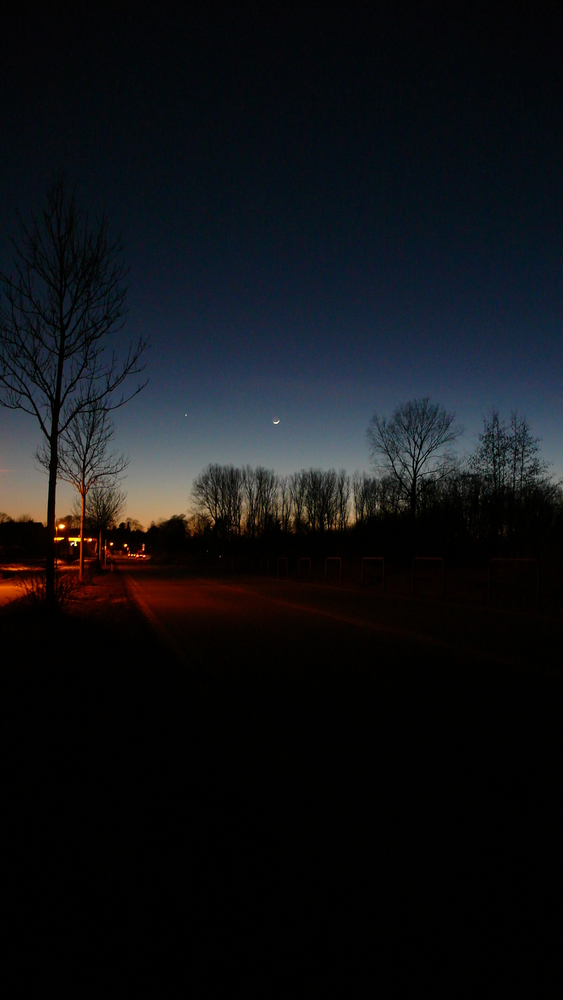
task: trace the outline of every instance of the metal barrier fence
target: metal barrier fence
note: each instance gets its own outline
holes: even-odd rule
[[[477,567],[480,573],[469,580],[463,576],[472,566],[452,567],[447,579],[444,557],[417,556],[412,559],[410,571],[408,561],[396,565],[383,556],[365,556],[356,561],[337,556],[315,559],[309,556],[290,558],[289,556],[261,556],[254,564],[261,575],[269,577],[274,571],[278,579],[308,582],[318,579],[319,563],[324,562],[324,584],[340,586],[350,585],[382,595],[394,597],[411,597],[446,600],[446,594],[454,601],[502,606],[509,608],[540,608],[540,569],[538,559],[530,557],[500,557],[491,559]],[[230,570],[224,559],[204,560],[198,571],[204,574],[221,575]],[[476,598],[476,588],[481,596]]]

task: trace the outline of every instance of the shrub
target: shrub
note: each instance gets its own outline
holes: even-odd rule
[[[46,573],[23,576],[17,583],[22,593],[22,599],[33,606],[42,608],[46,606]],[[72,597],[77,585],[77,579],[72,574],[56,572],[55,577],[55,607],[60,612]]]

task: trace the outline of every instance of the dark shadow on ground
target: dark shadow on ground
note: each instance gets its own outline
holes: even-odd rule
[[[440,661],[422,651],[416,663],[398,663],[393,670],[379,670],[360,656],[350,664],[331,646],[301,651],[290,671],[283,671],[273,652],[270,671],[244,668],[244,649],[233,681],[201,670],[180,676],[116,574],[105,576],[97,609],[95,593],[87,608],[51,620],[18,604],[1,611],[5,814],[19,886],[17,906],[24,912],[41,898],[47,908],[68,883],[78,892],[112,900],[107,919],[122,911],[144,912],[151,899],[165,897],[188,909],[231,906],[234,899],[259,899],[262,907],[294,905],[304,896],[320,912],[343,892],[359,906],[367,904],[399,927],[407,913],[439,911],[460,922],[504,920],[524,886],[542,904],[561,845],[562,676],[536,669],[484,668]]]

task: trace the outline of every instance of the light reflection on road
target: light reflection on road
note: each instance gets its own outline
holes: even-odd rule
[[[428,655],[444,659],[492,662],[553,668],[558,664],[563,630],[562,621],[541,616],[502,612],[485,607],[468,607],[432,602],[375,597],[369,594],[319,586],[277,581],[216,581],[197,579],[179,573],[153,572],[144,567],[128,577],[132,592],[153,625],[177,657],[208,659],[209,652],[223,640],[223,645],[244,643],[248,650],[260,645],[260,636],[278,632],[283,644],[298,636],[305,647],[331,635],[336,649],[368,642],[376,645],[380,654],[398,656],[400,646],[406,658]]]
[[[5,605],[21,597],[22,593],[20,586],[12,580],[0,580],[0,607]]]

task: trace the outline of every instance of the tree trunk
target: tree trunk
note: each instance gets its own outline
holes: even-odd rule
[[[413,524],[416,520],[417,506],[417,502],[418,484],[417,477],[413,476],[410,489],[409,503],[410,509],[411,520]]]
[[[57,468],[57,445],[56,442],[51,441],[51,458],[49,468],[48,501],[47,514],[47,535],[46,558],[46,599],[47,607],[53,609],[55,605],[55,557],[56,545],[55,541],[56,525],[55,519]]]
[[[417,478],[413,476],[410,492],[409,502],[410,516],[410,530],[411,537],[410,539],[411,551],[413,558],[417,553],[418,532],[417,513],[417,499],[418,485]]]
[[[60,410],[63,370],[64,366],[65,332],[64,323],[62,323],[57,364],[57,375],[54,400],[51,411],[51,433],[49,441],[50,449],[47,523],[46,592],[46,603],[48,608],[54,611],[56,607],[55,578],[55,563],[56,487],[58,471],[58,445]]]
[[[81,507],[80,530],[80,556],[79,579],[82,583],[84,574],[84,533],[85,511],[86,496],[85,492],[81,492]]]

